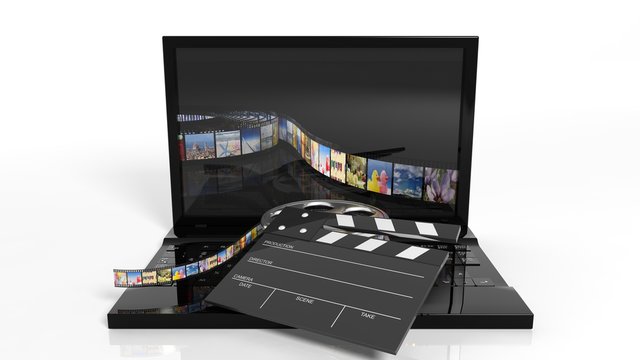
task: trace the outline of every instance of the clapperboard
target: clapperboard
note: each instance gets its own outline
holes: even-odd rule
[[[268,226],[263,234],[205,300],[211,303],[253,316],[289,326],[311,331],[395,354],[411,326],[419,309],[424,302],[447,258],[448,252],[383,239],[382,234],[449,244],[455,244],[460,230],[457,225],[421,223],[403,220],[384,219],[309,211],[291,207],[284,209]]]

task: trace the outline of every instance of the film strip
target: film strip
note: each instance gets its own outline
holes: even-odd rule
[[[213,270],[218,266],[224,263],[231,258],[238,255],[254,241],[263,232],[264,228],[261,224],[257,224],[241,238],[216,254],[201,260],[179,265],[168,267],[151,268],[136,270],[113,269],[115,287],[132,287],[161,286],[170,285],[176,282]]]
[[[217,116],[235,121],[232,129],[223,130],[215,129],[204,131],[205,127],[198,127],[198,132],[185,132],[178,134],[178,144],[181,161],[204,160],[235,156],[245,155],[269,149],[281,141],[290,145],[300,157],[314,170],[335,181],[358,189],[380,194],[433,203],[445,204],[454,207],[458,185],[458,170],[445,168],[444,164],[429,164],[407,160],[406,163],[391,162],[379,160],[372,154],[368,157],[343,152],[335,145],[312,134],[302,127],[297,121],[282,115],[251,112],[218,113],[213,116],[201,115],[179,114],[178,122],[215,120]]]

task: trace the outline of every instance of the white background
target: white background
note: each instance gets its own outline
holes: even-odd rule
[[[397,359],[623,358],[636,356],[638,313],[637,232],[640,172],[638,168],[640,117],[640,21],[631,1],[470,2],[378,1],[227,1],[223,2],[99,1],[4,1],[0,7],[0,207],[2,284],[0,300],[0,358],[105,358],[138,357],[166,359],[245,358],[342,359],[391,356],[295,330],[107,330],[106,314],[123,290],[113,288],[111,269],[118,266],[144,266],[172,224],[171,213],[161,35],[480,35],[470,224],[484,249],[509,284],[515,287],[536,315],[533,331],[491,331],[411,330]]]

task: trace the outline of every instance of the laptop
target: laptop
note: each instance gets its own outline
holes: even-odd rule
[[[468,222],[478,37],[163,37],[173,225],[145,269],[172,269],[183,264],[194,264],[223,253],[285,208],[293,208],[347,215],[457,225],[461,231],[454,248],[409,238],[400,240],[417,247],[445,250],[450,254],[412,324],[412,328],[532,328],[534,315],[513,287],[508,285],[483,251]],[[186,276],[159,286],[143,286],[144,278],[131,282],[107,315],[109,328],[280,328],[281,324],[220,307],[204,300],[236,265],[239,255],[227,259],[197,276]]]

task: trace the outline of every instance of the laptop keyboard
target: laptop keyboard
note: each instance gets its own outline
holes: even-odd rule
[[[436,280],[435,286],[492,287],[496,285],[490,278],[482,277],[474,277],[466,271],[467,267],[473,267],[480,266],[480,262],[476,255],[464,245],[455,245],[455,255],[448,245],[419,244],[418,246],[426,248],[435,248],[441,250],[450,251],[450,254],[443,269]]]

